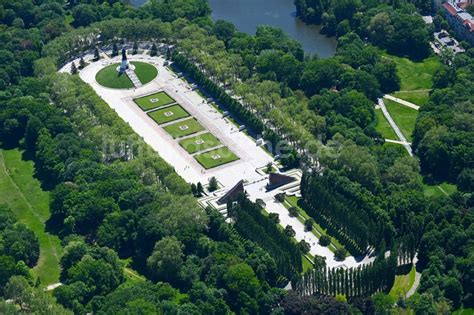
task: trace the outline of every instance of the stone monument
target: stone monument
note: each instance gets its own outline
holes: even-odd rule
[[[124,73],[129,67],[129,65],[126,54],[126,50],[124,49],[122,49],[122,59],[121,64],[119,70],[120,73]]]

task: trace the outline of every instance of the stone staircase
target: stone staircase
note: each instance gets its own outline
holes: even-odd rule
[[[125,72],[132,82],[134,84],[135,88],[138,88],[142,86],[141,82],[140,81],[133,70],[129,68]]]

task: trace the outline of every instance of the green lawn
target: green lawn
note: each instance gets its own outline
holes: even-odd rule
[[[74,22],[74,18],[71,14],[67,14],[65,17],[65,23],[70,25],[71,24]]]
[[[130,266],[132,259],[130,258],[126,258],[128,259],[122,259],[120,260],[123,266],[124,275],[125,279],[125,283],[131,284],[135,284],[146,281],[145,277],[141,275]]]
[[[126,74],[124,73],[120,75],[117,71],[117,67],[119,66],[119,62],[108,66],[100,70],[96,75],[96,81],[101,85],[108,88],[121,89],[127,89],[135,87]]]
[[[450,195],[454,194],[457,190],[457,189],[456,185],[447,183],[448,182],[444,182],[438,185],[441,189],[441,190],[445,192],[449,195]]]
[[[163,92],[153,93],[155,94],[145,96],[140,98],[134,99],[134,102],[144,111],[156,108],[159,108],[170,104],[175,103],[175,100],[172,98],[166,93],[162,91]]]
[[[375,127],[376,131],[378,131],[384,138],[385,139],[398,140],[398,138],[383,114],[381,109],[376,109],[375,111],[376,115],[377,123]]]
[[[147,113],[153,120],[159,124],[167,123],[172,121],[190,116],[180,105],[174,105],[169,107],[151,112]]]
[[[416,271],[414,265],[407,275],[396,275],[394,284],[389,293],[389,294],[394,300],[398,300],[399,295],[405,296],[408,291],[410,290],[413,285],[415,281],[415,275]]]
[[[214,150],[195,156],[195,158],[204,168],[208,169],[232,162],[239,159],[235,154],[226,147],[224,147]]]
[[[399,57],[383,53],[384,57],[395,62],[397,66],[397,71],[401,79],[401,90],[408,90],[431,89],[433,84],[432,77],[435,72],[440,66],[440,62],[439,57],[435,56],[427,58],[420,62],[414,62],[407,58]]]
[[[62,253],[62,248],[58,237],[50,234],[45,231],[45,221],[50,217],[49,202],[49,193],[42,190],[39,182],[33,176],[34,170],[33,163],[29,161],[22,161],[20,150],[0,150],[0,188],[1,202],[8,204],[18,219],[34,231],[39,240],[40,246],[40,257],[38,263],[33,269],[33,273],[40,278],[42,287],[44,286],[58,282],[59,280],[60,269],[59,260]]]
[[[440,197],[449,196],[456,192],[458,190],[457,189],[456,185],[451,184],[444,182],[438,185],[431,185],[425,184],[423,185],[424,195],[427,197]]]
[[[178,138],[193,134],[197,132],[205,130],[204,129],[204,127],[197,122],[198,121],[193,118],[191,118],[186,120],[164,127],[164,129],[174,138]]]
[[[145,62],[135,61],[131,61],[131,62],[135,67],[135,73],[142,84],[144,85],[150,82],[158,75],[158,72],[157,68],[150,64]]]
[[[327,247],[333,252],[339,248],[345,248],[339,242],[336,238],[330,236],[325,229],[324,229],[313,219],[314,223],[312,233],[318,238],[322,235],[328,235],[331,239],[331,244]],[[300,199],[295,196],[286,196],[283,204],[287,209],[292,206],[294,206],[298,209],[300,216],[298,220],[304,224],[305,220],[311,218],[306,212],[306,211],[297,204]]]
[[[393,96],[404,100],[415,104],[419,106],[423,106],[424,105],[428,102],[429,98],[429,92],[426,88],[421,90],[404,91],[400,91],[390,94]]]
[[[387,108],[387,109],[394,121],[397,125],[408,141],[412,141],[412,134],[415,126],[416,118],[418,114],[418,111],[390,100],[384,99],[384,102]]]
[[[96,81],[101,85],[105,87],[119,89],[127,89],[135,87],[131,81],[125,73],[119,75],[117,68],[120,64],[116,63],[103,68],[96,75]],[[141,83],[145,84],[153,80],[157,76],[158,72],[156,68],[150,64],[143,62],[132,61],[131,63],[135,66],[135,72]]]
[[[219,140],[214,136],[210,133],[206,133],[201,135],[185,139],[180,141],[179,143],[188,153],[192,154],[197,152],[215,147],[221,144]]]
[[[312,262],[310,261],[309,260],[306,256],[302,256],[302,265],[303,269],[302,273],[304,274],[305,272],[314,268],[314,266]]]

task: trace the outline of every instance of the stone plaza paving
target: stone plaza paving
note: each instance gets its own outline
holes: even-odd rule
[[[188,182],[207,184],[211,177],[216,177],[220,186],[219,190],[212,198],[223,194],[241,180],[245,180],[245,189],[252,201],[260,199],[265,202],[267,211],[279,214],[281,226],[291,225],[296,233],[295,239],[299,241],[305,239],[311,246],[310,254],[325,257],[328,267],[352,267],[370,262],[374,259],[366,257],[361,261],[357,261],[352,257],[348,257],[343,261],[336,261],[333,254],[328,248],[318,245],[318,239],[313,233],[306,231],[303,224],[295,218],[290,217],[287,210],[282,204],[275,201],[274,196],[282,190],[278,189],[268,192],[265,188],[268,176],[259,170],[274,160],[272,156],[256,144],[254,140],[243,132],[227,118],[213,107],[186,82],[165,66],[165,60],[161,57],[151,57],[147,55],[134,55],[129,57],[129,61],[143,61],[154,65],[158,70],[158,76],[153,81],[138,88],[128,89],[114,89],[106,88],[97,83],[95,79],[97,72],[107,65],[121,61],[119,57],[92,62],[79,73],[81,79],[92,86],[95,91],[148,144]],[[207,170],[196,161],[179,143],[180,139],[175,139],[147,115],[133,100],[160,91],[164,91],[180,105],[208,131],[217,138],[225,146],[238,156],[239,160],[212,168]],[[64,65],[60,72],[69,72],[71,63]],[[92,58],[92,54],[84,57],[89,62]]]
[[[132,128],[138,134],[154,149],[158,152],[164,160],[175,168],[176,172],[188,182],[201,183],[206,184],[211,177],[215,176],[221,185],[229,188],[241,178],[251,182],[260,179],[260,175],[253,170],[273,161],[271,156],[255,144],[253,140],[241,131],[213,107],[206,102],[199,94],[192,90],[188,83],[179,78],[171,71],[163,65],[165,60],[159,57],[152,57],[140,55],[129,56],[129,60],[146,61],[158,67],[158,77],[153,81],[137,89],[122,90],[105,88],[95,81],[95,74],[106,65],[119,61],[119,57],[92,63],[80,72],[80,76],[83,80],[91,85],[94,89]],[[239,157],[237,161],[211,169],[206,170],[173,139],[163,128],[159,126],[144,112],[134,103],[133,99],[159,91],[164,91],[186,110],[189,114],[195,118],[210,132]],[[62,69],[69,69],[67,65]]]

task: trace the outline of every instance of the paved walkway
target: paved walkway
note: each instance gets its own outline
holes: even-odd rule
[[[134,85],[136,89],[142,86],[142,84],[133,70],[129,68],[125,71],[127,75]]]
[[[129,56],[129,60],[145,61],[155,66],[158,70],[158,77],[151,82],[139,88],[126,90],[110,89],[100,86],[95,80],[96,73],[106,65],[115,62],[119,62],[120,56],[105,62],[93,62],[78,73],[80,77],[92,87],[117,113],[138,134],[168,163],[173,166],[177,173],[188,182],[206,184],[211,177],[215,176],[223,187],[231,188],[239,178],[251,182],[262,177],[255,170],[273,161],[273,157],[257,146],[253,140],[244,133],[239,131],[233,124],[213,107],[206,102],[197,92],[192,90],[188,83],[179,78],[164,65],[164,59],[160,57],[152,57],[141,55]],[[204,127],[218,138],[220,142],[231,149],[240,159],[234,162],[208,170],[204,169],[200,164],[179,145],[177,140],[172,138],[162,127],[157,125],[153,120],[134,103],[132,99],[163,90],[179,103],[189,114],[197,119]],[[66,72],[68,65],[65,65],[61,71]]]
[[[405,143],[401,141],[389,139],[385,139],[385,142],[393,143],[398,144],[404,145]],[[410,145],[411,145],[411,143],[407,143]]]
[[[341,267],[348,268],[355,267],[372,262],[376,257],[365,257],[360,261],[356,261],[353,256],[346,257],[346,259],[342,261],[335,260],[334,253],[327,247],[319,246],[319,238],[311,231],[306,231],[304,224],[295,217],[290,217],[287,209],[283,204],[275,200],[274,196],[282,191],[277,189],[272,191],[266,191],[265,185],[267,184],[267,180],[263,181],[259,181],[245,186],[245,190],[252,201],[259,199],[263,200],[266,204],[265,210],[270,213],[276,213],[279,215],[280,225],[284,228],[288,225],[292,226],[295,231],[295,238],[298,242],[304,240],[311,245],[310,253],[314,256],[315,255],[324,257],[328,267]]]
[[[61,286],[64,285],[60,282],[52,284],[51,284],[47,286],[44,290],[45,291],[50,291],[56,289],[56,288]]]
[[[381,109],[385,117],[389,123],[392,128],[395,132],[397,136],[400,140],[401,144],[405,147],[408,152],[410,156],[413,156],[412,150],[410,145],[409,143],[392,118],[389,113],[382,98],[378,98],[378,105]]]
[[[408,292],[406,294],[406,298],[408,298],[413,295],[416,291],[420,283],[421,275],[421,273],[417,272],[416,272],[415,276],[415,280],[412,286]]]
[[[389,94],[385,94],[387,95],[384,95],[384,98],[394,101],[402,105],[409,107],[418,111],[420,107],[419,106],[415,104],[404,100],[390,95]]]

